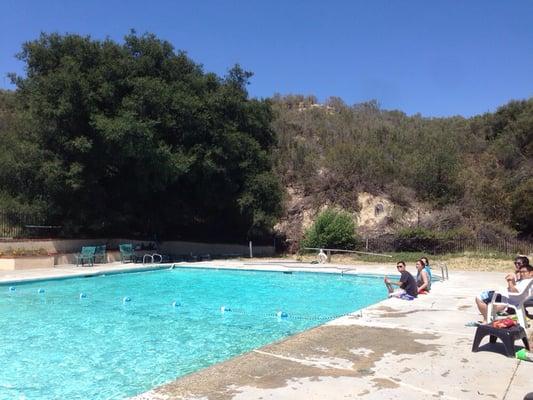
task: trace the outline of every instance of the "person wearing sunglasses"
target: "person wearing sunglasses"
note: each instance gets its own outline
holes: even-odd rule
[[[384,281],[388,291],[390,297],[401,297],[407,294],[408,295],[414,298],[416,298],[418,294],[417,284],[415,278],[406,269],[406,265],[404,261],[398,261],[396,266],[401,275],[399,281],[391,281],[385,275]],[[393,286],[397,286],[399,289],[394,290]]]
[[[514,259],[515,272],[507,275],[505,278],[507,285],[507,290],[510,292],[520,292],[522,285],[527,284],[526,280],[533,278],[533,267],[530,266],[528,257],[523,256],[519,256]],[[482,321],[475,323],[469,323],[468,325],[487,324],[487,315],[488,305],[491,301],[495,291],[493,290],[489,290],[481,293],[475,300],[478,309],[483,318]],[[497,302],[501,301],[501,297],[498,293],[496,299]],[[505,310],[505,306],[498,309],[501,311]],[[508,311],[511,313],[515,310],[509,309]]]
[[[522,277],[520,271],[522,267],[526,267],[529,266],[529,260],[527,257],[523,256],[517,256],[514,261],[515,271],[514,276],[515,274],[515,281],[519,282],[521,280],[526,278]],[[507,276],[506,279],[507,281]]]

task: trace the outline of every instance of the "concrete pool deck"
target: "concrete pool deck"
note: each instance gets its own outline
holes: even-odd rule
[[[490,345],[485,338],[479,353],[471,353],[471,347],[475,328],[465,327],[466,322],[479,319],[473,300],[481,290],[502,287],[505,273],[450,271],[450,280],[443,282],[435,283],[430,294],[411,301],[389,299],[349,315],[181,378],[135,397],[134,400],[206,399],[212,400],[273,399],[457,399],[484,399],[521,400],[525,394],[533,390],[533,364],[503,356],[501,343]],[[382,265],[311,265],[282,260],[275,262],[214,261],[190,264],[178,263],[194,267],[210,267],[267,270],[303,270],[307,271],[384,274],[396,274],[394,264]],[[0,283],[57,277],[86,276],[91,274],[140,269],[143,265],[114,263],[87,268],[64,266],[48,269],[0,272]],[[411,265],[407,268],[413,273],[415,267]]]

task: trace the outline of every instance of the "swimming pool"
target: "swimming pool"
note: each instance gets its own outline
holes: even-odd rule
[[[381,279],[375,277],[331,274],[266,272],[207,269],[178,268],[145,272],[28,283],[0,287],[0,399],[124,399],[184,375],[320,324],[338,316],[378,302],[387,296]]]

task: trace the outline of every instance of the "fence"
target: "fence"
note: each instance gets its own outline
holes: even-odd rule
[[[55,237],[59,234],[60,226],[48,225],[41,219],[29,214],[12,212],[0,211],[0,239],[32,238]]]
[[[493,239],[489,240],[475,239],[446,239],[424,238],[398,238],[390,236],[385,237],[371,238],[364,240],[361,247],[366,251],[377,252],[423,252],[429,254],[458,253],[467,251],[480,252],[498,252],[511,255],[522,254],[533,254],[533,242],[516,239]]]

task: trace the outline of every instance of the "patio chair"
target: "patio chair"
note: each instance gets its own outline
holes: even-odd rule
[[[98,245],[100,246],[96,246],[96,248],[94,257],[94,261],[95,263],[99,262],[101,263],[105,263],[107,262],[106,251],[106,245]]]
[[[533,319],[533,314],[529,312],[528,308],[533,308],[533,296],[531,296],[524,302],[524,306],[527,318]]]
[[[521,292],[517,292],[515,293],[504,290],[499,292],[499,293],[495,291],[487,310],[488,321],[491,322],[496,319],[497,305],[504,305],[515,310],[519,325],[527,330],[528,326],[526,318],[525,305],[528,301],[533,299],[533,279],[528,279],[529,282],[525,285]],[[502,295],[500,301],[496,300],[498,294]]]
[[[119,244],[119,248],[120,252],[121,262],[124,263],[128,261],[133,262],[135,261],[135,255],[133,246],[130,242],[129,244]]]
[[[86,262],[89,266],[93,266],[94,265],[94,261],[96,249],[96,246],[82,246],[80,254],[76,255],[76,266],[78,267],[81,262],[81,264],[82,268]]]

